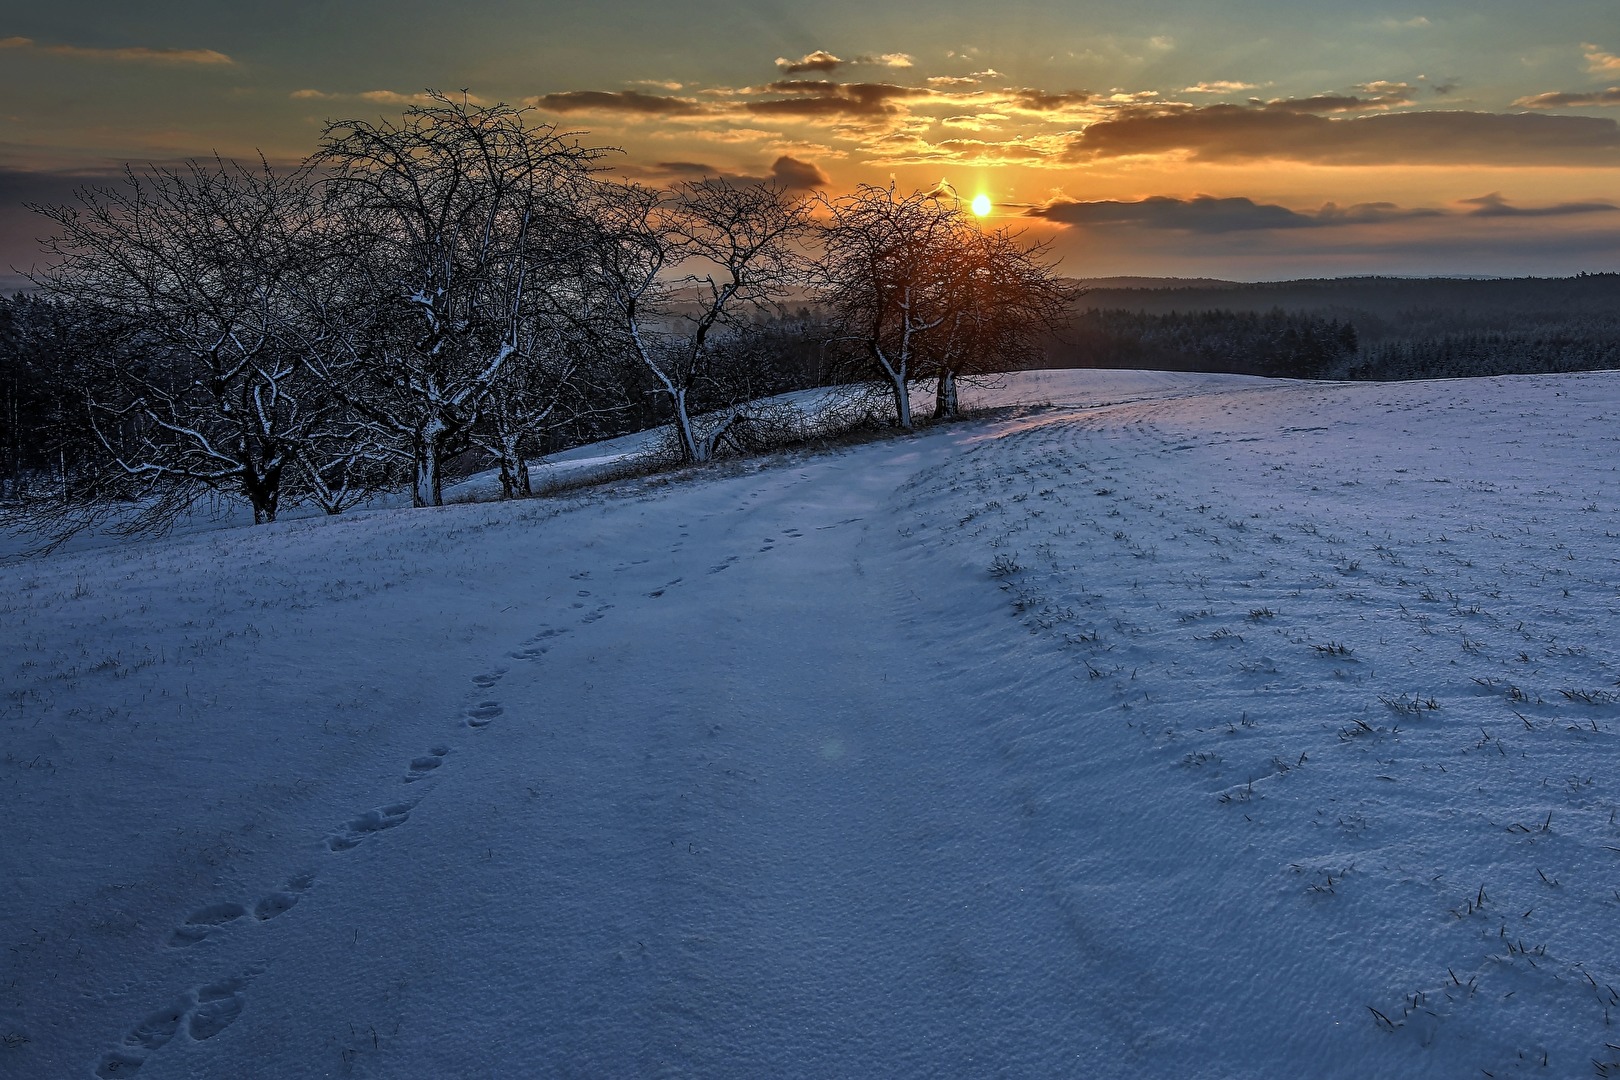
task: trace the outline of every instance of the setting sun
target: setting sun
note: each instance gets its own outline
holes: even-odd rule
[[[989,214],[992,208],[992,204],[990,198],[985,194],[980,193],[971,200],[971,210],[976,216],[983,217]]]

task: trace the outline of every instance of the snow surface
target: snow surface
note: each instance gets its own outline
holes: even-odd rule
[[[786,455],[552,499],[363,513],[209,532],[0,566],[0,889],[0,1077],[640,1077],[644,1076],[1435,1077],[1620,1073],[1620,760],[1616,744],[1620,559],[1620,372],[1399,384],[1322,384],[1183,374],[1067,372],[1018,376],[982,402],[1008,408],[987,418],[817,456]]]

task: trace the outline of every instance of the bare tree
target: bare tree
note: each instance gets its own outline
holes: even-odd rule
[[[1021,244],[1018,234],[1005,229],[985,233],[965,222],[952,235],[946,264],[945,305],[948,315],[925,353],[924,371],[931,371],[936,381],[934,419],[951,419],[959,415],[958,379],[1014,369],[1040,359],[1044,336],[1061,328],[1067,320],[1076,291],[1056,278],[1045,244]]]
[[[806,265],[801,241],[809,230],[807,207],[779,186],[714,179],[680,185],[669,193],[633,183],[601,185],[593,210],[599,230],[591,270],[598,295],[623,342],[655,380],[670,409],[683,461],[707,461],[738,415],[704,416],[739,402],[729,362],[749,355],[735,343],[752,330],[752,315],[777,308]]]
[[[823,253],[817,265],[816,280],[821,300],[832,321],[831,343],[853,350],[868,362],[893,396],[896,423],[907,430],[914,426],[908,390],[930,348],[953,315],[953,260],[961,256],[960,236],[966,224],[959,206],[939,193],[915,193],[902,197],[892,183],[888,188],[862,184],[853,194],[821,200],[828,219],[822,235]]]
[[[95,390],[86,401],[85,420],[111,467],[85,493],[95,498],[128,500],[142,507],[126,524],[128,531],[164,529],[204,493],[220,492],[245,498],[258,522],[275,520],[298,447],[324,417],[305,394],[304,372],[284,330],[290,317],[286,284],[301,272],[299,236],[316,212],[307,170],[278,173],[265,163],[253,168],[217,160],[174,170],[129,171],[123,186],[81,190],[77,206],[33,206],[61,230],[44,245],[57,264],[33,280],[44,293],[96,313],[105,340],[91,362],[102,370],[84,383]]]
[[[330,124],[315,162],[329,172],[330,210],[339,216],[354,255],[354,272],[364,284],[365,317],[348,321],[334,338],[343,348],[328,352],[321,373],[357,409],[408,451],[413,465],[413,500],[418,506],[442,503],[443,463],[465,447],[509,368],[529,362],[555,333],[554,310],[569,303],[550,295],[581,236],[577,211],[593,162],[604,151],[585,148],[549,125],[530,125],[523,110],[501,105],[483,107],[432,93],[430,103],[409,108],[401,122],[348,120]]]
[[[623,390],[600,362],[600,333],[568,332],[560,327],[544,347],[534,351],[522,365],[508,366],[492,388],[491,399],[479,424],[469,433],[470,440],[497,463],[503,498],[520,498],[532,494],[529,466],[557,442],[586,441],[602,433],[602,425],[627,411]]]

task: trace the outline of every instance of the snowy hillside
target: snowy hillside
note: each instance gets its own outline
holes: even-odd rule
[[[1053,372],[1013,378],[989,418],[819,456],[786,456],[551,500],[379,511],[226,530],[0,566],[0,675],[0,1077],[54,1077],[1332,1077],[1620,1076],[1620,373],[1401,384],[1319,384],[1129,372]]]

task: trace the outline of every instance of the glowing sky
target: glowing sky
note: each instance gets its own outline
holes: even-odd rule
[[[313,150],[327,119],[396,114],[426,86],[535,107],[534,115],[586,133],[581,141],[622,148],[615,169],[657,183],[717,172],[841,190],[861,181],[930,188],[944,177],[966,198],[985,192],[996,202],[992,223],[1016,222],[1053,239],[1067,273],[1266,278],[1379,272],[1512,274],[1620,270],[1620,17],[1614,0],[1338,4],[1320,0],[1143,0],[1107,5],[1077,0],[1015,0],[1002,6],[947,0],[922,5],[861,2],[542,2],[424,3],[419,0],[274,3],[249,10],[208,0],[140,4],[90,0],[13,8],[0,19],[0,284],[16,284],[4,267],[29,267],[39,223],[18,209],[23,200],[64,201],[73,184],[102,178],[125,162],[170,161],[214,153],[294,161]]]

